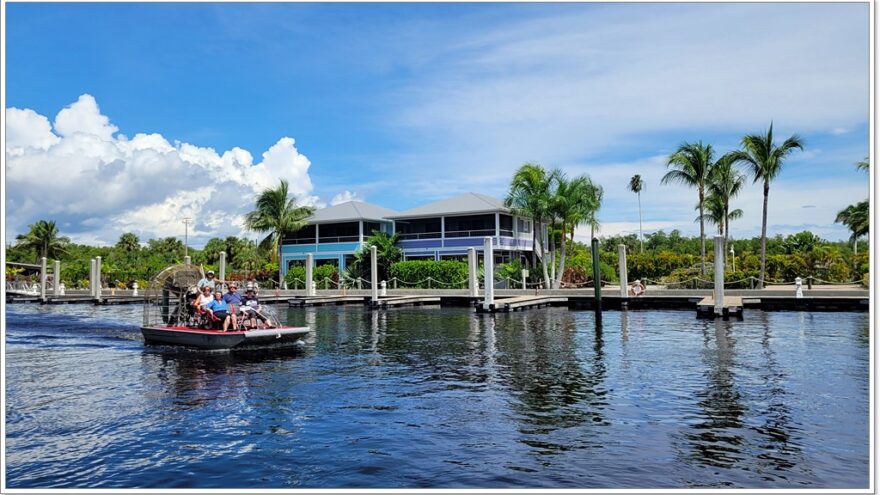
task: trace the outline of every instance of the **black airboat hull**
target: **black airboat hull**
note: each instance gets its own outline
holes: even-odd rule
[[[154,344],[175,345],[201,348],[206,349],[227,349],[256,346],[292,343],[305,337],[309,332],[309,327],[284,327],[246,331],[224,332],[216,330],[207,330],[184,327],[151,326],[141,328],[145,342]]]

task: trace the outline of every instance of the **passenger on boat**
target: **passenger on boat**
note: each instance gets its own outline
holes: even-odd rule
[[[262,306],[260,305],[253,288],[248,288],[241,307],[243,315],[246,321],[250,322],[250,326],[254,329],[257,325],[257,318],[268,328],[274,328],[274,325],[270,322],[266,316],[261,313]]]
[[[211,294],[211,289],[206,286],[201,288],[200,289],[200,293],[195,299],[193,304],[197,312],[206,308],[209,303],[213,301],[213,298]]]
[[[210,270],[206,273],[205,277],[200,280],[197,285],[200,290],[205,287],[209,287],[212,292],[215,290],[215,275],[214,271]]]
[[[237,290],[237,284],[233,282],[229,284],[227,293],[223,295],[223,300],[227,303],[235,306],[235,308],[240,308],[242,304],[242,298],[241,294]]]
[[[228,331],[230,320],[234,329],[237,329],[237,318],[235,314],[230,312],[230,306],[223,299],[221,290],[214,293],[214,300],[208,304],[207,309],[211,317],[223,321],[223,331]]]

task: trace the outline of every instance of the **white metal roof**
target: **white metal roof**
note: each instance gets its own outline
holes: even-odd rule
[[[504,206],[502,201],[497,198],[477,193],[470,192],[434,202],[391,215],[387,218],[400,219],[407,218],[472,214],[502,212],[509,212],[509,209]]]
[[[309,224],[352,221],[367,220],[384,220],[397,213],[396,211],[376,205],[359,201],[349,201],[318,210],[308,219]]]

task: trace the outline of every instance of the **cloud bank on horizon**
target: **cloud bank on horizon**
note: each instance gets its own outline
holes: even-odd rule
[[[9,5],[9,65],[18,69],[7,74],[7,242],[38,218],[57,219],[63,233],[78,241],[112,243],[127,229],[144,238],[182,234],[182,216],[196,218],[195,246],[213,236],[241,235],[241,218],[256,192],[286,177],[300,202],[319,205],[366,199],[397,211],[470,190],[502,197],[517,166],[530,160],[574,174],[587,173],[605,189],[600,235],[638,232],[637,197],[625,188],[631,175],[643,176],[642,209],[644,231],[677,229],[696,235],[696,192],[678,185],[660,186],[666,158],[682,140],[712,142],[719,155],[738,146],[743,134],[764,132],[772,119],[779,141],[795,132],[806,138],[806,151],[793,153],[770,190],[769,234],[810,230],[830,240],[849,237],[845,227],[833,223],[836,212],[868,195],[868,177],[852,165],[869,153],[869,6],[865,4],[780,4],[310,4],[126,5],[111,9],[44,4]],[[762,189],[749,181],[732,206],[745,212],[731,227],[735,238],[760,234]],[[99,62],[80,65],[61,63],[70,51],[51,36],[77,39],[76,49]],[[146,23],[156,30],[146,37],[118,35]],[[136,69],[118,62],[120,52],[140,54]],[[218,110],[216,95],[235,94]],[[151,83],[174,80],[173,92]],[[279,56],[297,60],[295,64],[278,64]],[[248,150],[267,150],[256,160]],[[180,63],[167,64],[168,52]],[[204,89],[210,79],[213,95]]]
[[[252,208],[255,196],[264,189],[277,186],[280,179],[288,180],[291,193],[300,204],[322,207],[326,204],[315,195],[309,174],[310,160],[298,151],[293,138],[283,137],[262,154],[262,160],[256,164],[249,151],[235,147],[220,154],[213,149],[182,142],[169,143],[162,135],[139,133],[130,138],[120,133],[107,116],[102,115],[95,97],[85,93],[75,102],[59,111],[53,122],[30,109],[6,108],[7,137],[6,144],[7,230],[26,231],[26,223],[45,217],[55,219],[64,233],[72,232],[74,239],[82,242],[113,243],[122,232],[134,232],[143,239],[180,235],[182,218],[193,219],[190,235],[196,245],[212,236],[241,235],[244,213]]]

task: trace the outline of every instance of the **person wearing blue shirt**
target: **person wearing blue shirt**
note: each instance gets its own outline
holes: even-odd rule
[[[227,303],[233,305],[240,310],[243,302],[241,294],[237,290],[237,285],[234,283],[230,283],[227,293],[223,295],[223,300]]]
[[[230,320],[231,320],[234,329],[238,328],[236,314],[230,314],[230,305],[224,301],[222,292],[216,291],[214,294],[214,300],[207,305],[207,309],[210,315],[223,320],[223,332],[228,331]]]

